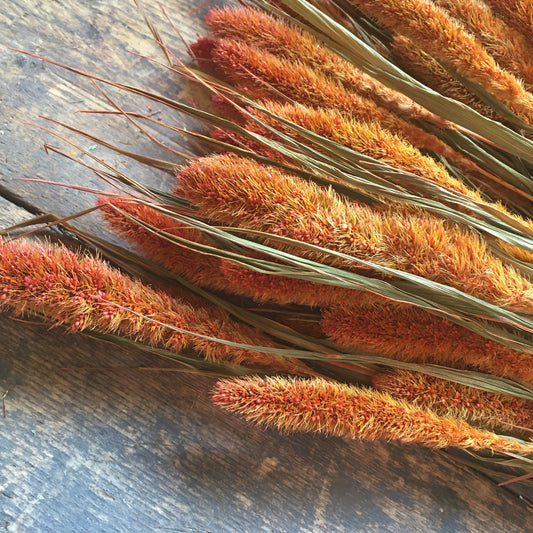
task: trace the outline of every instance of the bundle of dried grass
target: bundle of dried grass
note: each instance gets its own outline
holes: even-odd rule
[[[240,363],[278,373],[312,376],[324,372],[330,379],[254,378],[220,382],[214,396],[216,403],[247,418],[288,430],[322,431],[351,437],[392,439],[435,447],[455,446],[525,454],[533,452],[532,444],[488,431],[531,428],[533,332],[533,225],[530,219],[533,194],[533,143],[529,140],[533,123],[528,2],[516,3],[514,11],[498,2],[427,0],[328,2],[328,10],[304,0],[285,0],[281,3],[212,10],[207,20],[211,33],[190,46],[200,68],[169,67],[211,91],[224,116],[68,68],[200,119],[211,126],[212,136],[193,134],[224,152],[188,161],[178,170],[175,163],[128,153],[104,140],[103,145],[158,169],[176,170],[178,182],[172,193],[145,186],[107,166],[106,176],[129,188],[131,196],[100,198],[98,207],[112,230],[138,248],[139,256],[60,222],[129,270],[154,275],[167,290],[156,291],[92,258],[79,256],[61,248],[36,246],[17,241],[0,243],[0,307],[20,313],[29,312],[74,330],[95,330],[108,339],[121,337],[174,354],[188,345],[212,360]],[[201,295],[177,299],[176,281]],[[126,113],[116,104],[116,112],[136,120],[155,120],[138,113]],[[437,93],[400,69],[405,64]],[[192,357],[186,364],[205,369]],[[233,375],[236,368],[216,367]],[[180,129],[158,120],[162,128]]]

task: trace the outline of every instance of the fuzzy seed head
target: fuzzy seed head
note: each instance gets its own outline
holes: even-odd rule
[[[343,59],[323,45],[312,35],[289,23],[259,10],[247,7],[212,8],[206,20],[207,24],[215,38],[242,41],[259,49],[292,61],[300,62],[343,85],[346,90],[354,92],[365,98],[372,100],[379,106],[406,118],[426,120],[444,128],[454,128],[453,124],[428,111],[402,94],[389,88],[370,76],[357,69],[353,64]]]
[[[457,21],[450,17],[448,13],[430,0],[404,0],[400,2],[393,0],[352,0],[354,5],[367,15],[375,18],[384,26],[394,32],[410,38],[419,46],[432,56],[453,67],[461,74],[470,80],[479,83],[493,95],[504,103],[529,125],[533,125],[533,95],[525,89],[522,82],[509,72],[501,68],[483,46]]]
[[[418,372],[412,372],[405,370],[397,370],[375,375],[372,382],[376,389],[388,393],[396,399],[403,400],[418,407],[431,410],[442,416],[451,416],[455,418],[466,420],[470,424],[492,430],[495,429],[520,433],[522,429],[529,430],[533,436],[533,402],[507,395],[492,393],[423,374]]]
[[[407,213],[397,212],[392,207],[387,210],[375,210],[370,207],[350,203],[332,191],[286,174],[275,168],[262,165],[254,161],[230,155],[224,155],[199,159],[181,170],[178,190],[198,206],[202,215],[223,224],[266,232],[317,245],[384,266],[412,273],[456,288],[507,308],[531,313],[533,309],[533,287],[530,282],[488,252],[485,241],[480,237],[457,226],[420,211]],[[373,270],[369,267],[354,266],[353,262],[318,251],[300,249],[266,239],[272,245],[309,258],[336,266],[369,273]]]
[[[388,110],[377,105],[371,100],[346,89],[338,82],[299,61],[291,61],[239,41],[204,39],[191,46],[196,56],[201,57],[200,65],[254,97],[262,99],[283,100],[287,98],[309,106],[336,109],[357,120],[364,122],[379,122],[383,128],[404,137],[417,147],[427,149],[440,154],[467,167],[472,167],[472,163],[435,136],[407,122]]]
[[[227,315],[201,308],[195,309],[179,300],[157,291],[121,273],[97,258],[77,254],[61,246],[39,244],[21,240],[9,241],[0,240],[0,310],[13,312],[17,315],[40,315],[53,326],[62,326],[72,331],[97,331],[117,334],[150,345],[178,352],[187,347],[195,348],[208,359],[229,361],[237,364],[242,362],[286,372],[298,373],[298,369],[308,376],[303,364],[279,356],[233,347],[199,337],[195,334],[210,336],[245,344],[264,346],[276,346],[267,337],[249,327],[231,320]],[[190,334],[171,329],[161,324],[165,324],[196,333]]]
[[[487,449],[528,453],[533,452],[533,444],[521,444],[470,426],[465,422],[449,417],[441,417],[436,414],[394,399],[389,395],[372,390],[354,387],[320,379],[306,380],[296,380],[275,377],[266,379],[249,378],[218,382],[212,398],[220,407],[244,416],[247,420],[274,427],[284,431],[307,431],[367,440],[383,439],[407,443],[414,442],[433,448],[442,448],[452,446],[475,449]]]
[[[374,301],[363,300],[350,305],[339,305],[323,311],[322,329],[328,338],[346,347],[367,350],[395,359],[411,362],[439,364],[456,368],[476,370],[519,381],[533,385],[533,366],[531,362],[532,356],[512,349],[459,326],[450,321],[430,314],[414,307]]]

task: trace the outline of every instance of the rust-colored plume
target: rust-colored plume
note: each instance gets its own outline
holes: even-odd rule
[[[512,27],[523,35],[528,43],[533,43],[533,0],[485,0],[485,3],[489,5],[493,11]]]
[[[316,108],[300,104],[290,104],[264,100],[261,105],[276,116],[286,119],[310,131],[365,155],[376,159],[396,168],[417,174],[445,187],[470,196],[477,201],[482,201],[482,197],[478,191],[467,188],[461,181],[451,176],[443,165],[432,158],[424,155],[411,144],[400,137],[383,128],[376,122],[357,121],[334,109]],[[270,116],[252,109],[247,110],[263,122],[274,127],[284,134],[304,142],[305,141],[295,130]],[[251,117],[244,123],[247,130],[269,137],[275,136]],[[257,141],[250,141],[249,146],[261,153],[261,144]],[[269,157],[284,157],[273,149],[268,152]],[[238,141],[246,143],[245,137],[241,136]]]
[[[444,128],[455,128],[455,125],[430,112],[401,93],[393,90],[361,71],[352,64],[330,50],[309,33],[285,21],[274,17],[262,11],[248,7],[225,7],[212,9],[206,19],[207,24],[216,38],[239,40],[260,49],[293,61],[298,61],[339,82],[348,90],[374,101],[378,106],[389,110],[404,118],[426,120]]]
[[[237,41],[203,38],[190,46],[202,67],[210,69],[219,77],[233,84],[254,97],[285,101],[289,99],[311,106],[336,109],[360,121],[367,122],[379,122],[383,128],[407,138],[413,145],[438,153],[467,168],[477,170],[476,166],[435,136],[407,122],[388,110],[378,106],[373,101],[346,90],[341,84],[319,73],[314,69],[302,63],[286,59]]]
[[[132,244],[139,250],[169,270],[202,287],[217,290],[224,290],[227,284],[221,270],[221,260],[217,257],[197,252],[170,242],[156,233],[162,231],[197,243],[213,245],[202,233],[149,206],[131,199],[101,197],[98,201],[101,206],[100,211],[106,222],[113,231]],[[130,217],[153,227],[154,231],[146,229]]]
[[[136,247],[140,251],[168,269],[201,287],[249,297],[260,302],[288,303],[311,306],[327,306],[335,303],[348,302],[359,297],[359,291],[255,272],[214,256],[206,255],[172,243],[158,235],[156,231],[163,231],[196,242],[213,245],[198,231],[181,224],[177,220],[150,207],[133,200],[102,197],[100,201],[102,215],[111,229]],[[150,224],[155,229],[156,233],[144,228],[129,217],[134,217],[142,223]]]
[[[429,54],[423,50],[410,39],[401,35],[394,35],[391,45],[393,56],[396,64],[420,81],[444,96],[454,99],[465,104],[485,116],[494,120],[498,118],[494,110],[469,90],[455,78]]]
[[[241,268],[225,261],[222,266],[223,271],[232,292],[247,296],[259,302],[273,302],[281,304],[295,304],[313,307],[321,307],[343,302],[347,303],[360,297],[360,291],[297,279],[264,274]]]
[[[531,61],[533,54],[533,39],[529,42],[519,33],[514,30],[493,14],[489,6],[478,0],[432,0],[436,5],[443,8],[463,25],[467,31],[474,35],[501,67],[507,70],[518,78],[524,80],[528,86],[528,90],[531,90],[533,82],[533,65]]]
[[[360,349],[366,350],[399,360],[421,363],[431,363],[458,368],[476,370],[519,381],[533,385],[533,356],[512,349],[459,326],[450,321],[430,314],[418,308],[361,299],[361,303],[352,302],[351,306],[339,305],[323,311],[322,329],[327,336],[339,344],[355,350]]]
[[[245,344],[264,346],[275,346],[266,336],[243,324],[238,323],[219,311],[212,313],[206,308],[195,309],[177,299],[170,297],[126,276],[99,259],[77,254],[63,247],[17,240],[8,242],[0,240],[0,310],[10,310],[18,315],[38,315],[54,326],[63,326],[73,331],[93,330],[118,334],[151,345],[177,352],[189,346],[198,350],[207,358],[270,368],[285,372],[311,374],[303,364],[282,357],[233,347],[167,328],[162,323],[199,334]]]
[[[307,380],[296,380],[273,377],[264,379],[254,378],[219,381],[213,395],[214,402],[221,407],[244,416],[247,420],[274,427],[284,431],[297,431],[318,432],[357,439],[374,440],[392,440],[407,443],[419,443],[432,448],[454,447],[528,453],[533,452],[533,444],[522,444],[470,426],[466,422],[449,417],[442,417],[431,411],[412,406],[405,402],[396,400],[389,395],[374,390],[364,389],[319,379]]]
[[[263,100],[262,104],[265,109],[277,116],[288,120],[311,131],[360,153],[385,163],[395,168],[416,174],[448,189],[464,194],[478,203],[485,204],[533,230],[533,221],[525,219],[511,212],[501,203],[488,202],[476,189],[467,187],[461,180],[451,176],[443,165],[432,158],[424,155],[408,142],[382,128],[379,124],[359,122],[349,118],[337,111],[317,109],[297,104],[284,104]],[[291,164],[283,155],[261,143],[240,135],[236,140],[257,152],[277,160]],[[306,142],[295,130],[264,113],[249,108],[250,113],[259,117],[261,121],[274,127],[279,131],[304,143]],[[528,262],[533,262],[533,253],[502,242],[498,242],[504,249],[519,259]],[[270,138],[275,138],[275,134],[250,117],[244,124],[248,130]],[[216,129],[212,135],[232,143],[236,136]],[[395,182],[402,184],[402,178],[398,177]],[[392,175],[387,178],[394,181],[396,176]]]
[[[375,375],[372,381],[374,387],[400,400],[404,400],[411,404],[421,408],[431,410],[442,416],[450,416],[464,420],[473,425],[492,430],[496,429],[518,433],[523,433],[525,429],[533,431],[533,402],[508,395],[492,393],[423,374],[404,370],[396,370]]]
[[[357,121],[336,110],[315,108],[299,104],[283,104],[278,102],[265,100],[260,103],[267,110],[277,116],[288,120],[328,139],[401,170],[411,172],[451,190],[464,194],[477,202],[488,203],[476,189],[469,188],[460,180],[451,176],[443,165],[432,158],[424,155],[409,142],[381,127],[378,123]],[[289,136],[305,142],[295,130],[268,115],[249,108],[250,113],[259,117],[262,121]],[[274,137],[273,133],[251,118],[244,123],[247,130],[268,137]],[[247,144],[261,154],[264,150],[258,141],[247,141],[242,135],[238,141]],[[501,204],[493,204],[494,208],[502,211],[508,216],[514,216]],[[273,150],[266,149],[267,156],[277,159],[283,156]],[[516,218],[524,223],[523,219]]]
[[[352,3],[364,13],[378,20],[383,26],[396,33],[407,36],[431,55],[454,68],[466,78],[483,86],[487,91],[507,105],[510,109],[528,124],[533,126],[533,95],[526,90],[521,81],[508,71],[502,69],[482,45],[458,22],[449,16],[444,9],[437,6],[430,0],[404,0],[400,3],[396,0],[352,0]]]
[[[422,212],[398,213],[393,209],[376,211],[369,207],[350,203],[332,191],[283,173],[279,169],[262,165],[255,161],[229,155],[219,155],[196,160],[181,170],[179,191],[200,207],[201,214],[220,223],[275,234],[317,245],[367,261],[408,272],[449,285],[488,301],[518,311],[533,312],[533,287],[530,282],[489,253],[482,238],[455,225]],[[309,250],[303,252],[291,245],[283,245],[284,249],[312,259],[345,268],[361,270],[354,262],[319,251]],[[265,240],[281,248],[277,240]],[[374,272],[370,267],[363,267],[368,272]]]

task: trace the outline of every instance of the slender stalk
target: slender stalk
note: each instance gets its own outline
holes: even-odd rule
[[[320,432],[332,435],[369,440],[381,439],[420,444],[434,448],[454,446],[465,448],[528,453],[533,452],[533,444],[519,443],[470,426],[465,422],[449,417],[442,417],[431,411],[420,409],[380,392],[317,379],[311,380],[294,380],[274,377],[265,379],[256,378],[219,381],[213,395],[214,402],[221,407],[244,416],[247,420],[286,431]]]

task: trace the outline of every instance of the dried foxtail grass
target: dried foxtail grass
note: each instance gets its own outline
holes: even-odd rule
[[[533,435],[533,402],[523,399],[501,394],[495,394],[427,375],[422,373],[403,370],[376,374],[372,380],[373,386],[399,400],[403,400],[415,406],[433,411],[441,416],[450,416],[464,420],[473,425],[492,430],[496,429],[521,433],[525,430],[531,430]]]
[[[297,304],[315,307],[350,301],[358,296],[358,291],[300,280],[274,276],[253,271],[214,256],[204,254],[170,242],[157,234],[162,231],[195,242],[212,245],[200,232],[180,223],[175,219],[147,205],[127,199],[101,197],[100,202],[100,211],[111,230],[135,246],[138,250],[166,268],[200,287],[248,297],[260,302],[273,302],[281,304]],[[142,224],[150,225],[154,230],[145,229]]]
[[[360,121],[367,122],[379,122],[382,127],[406,138],[414,145],[437,153],[465,167],[474,170],[479,168],[435,136],[407,122],[391,112],[376,105],[373,101],[348,91],[340,84],[302,63],[281,58],[273,54],[238,41],[222,40],[203,38],[190,46],[202,66],[211,70],[217,75],[255,97],[286,101],[288,99],[310,106],[336,109]]]
[[[432,158],[425,156],[409,142],[381,127],[379,123],[354,120],[337,110],[310,107],[306,105],[281,103],[275,101],[263,100],[260,105],[274,115],[288,120],[328,139],[401,170],[412,172],[453,190],[468,195],[477,201],[483,201],[479,192],[468,188],[459,180],[450,176],[445,167]],[[295,130],[266,114],[250,109],[249,111],[270,126],[283,133],[304,142]],[[245,124],[247,130],[269,137],[274,137],[272,133],[252,118],[248,118]],[[282,155],[274,150],[266,148],[269,157],[280,159]],[[262,152],[260,143],[252,140],[249,144],[255,151]],[[240,136],[239,142],[247,143],[244,138]]]
[[[528,43],[533,43],[533,0],[485,0],[485,3],[489,5],[493,11],[518,32],[524,35]]]
[[[196,252],[184,246],[180,246],[170,242],[157,233],[163,232],[195,242],[203,244],[210,244],[208,240],[198,231],[147,205],[131,199],[102,197],[97,201],[101,207],[100,211],[107,225],[118,235],[135,246],[140,251],[174,273],[201,287],[217,290],[225,290],[226,282],[221,270],[221,260],[216,257]],[[140,222],[151,226],[154,230],[143,227]]]
[[[463,25],[467,31],[474,35],[500,66],[526,82],[529,92],[533,85],[533,65],[530,60],[533,55],[533,41],[527,41],[524,37],[495,16],[489,6],[478,0],[432,0],[436,5],[443,8]]]
[[[322,329],[326,336],[340,345],[356,350],[366,350],[402,361],[434,364],[479,371],[533,385],[533,356],[515,350],[463,328],[445,319],[432,315],[417,308],[383,301],[379,302],[374,298],[367,300],[362,294],[358,300],[323,310]]]
[[[410,38],[428,53],[452,67],[469,80],[480,84],[490,93],[509,107],[512,111],[529,125],[533,125],[533,95],[526,90],[521,81],[512,74],[502,68],[480,43],[458,22],[449,16],[444,9],[438,7],[430,0],[405,0],[401,2],[394,0],[352,0],[352,3],[364,13],[374,18],[391,31]]]
[[[317,245],[383,266],[409,272],[453,287],[511,310],[531,313],[533,309],[533,286],[529,281],[488,252],[486,242],[479,236],[421,211],[417,213],[398,213],[393,209],[376,211],[367,206],[356,205],[344,199],[331,190],[286,174],[275,168],[262,165],[255,161],[229,155],[222,155],[198,159],[182,169],[180,174],[179,191],[199,207],[202,215],[223,224],[270,233]],[[354,270],[354,265],[351,261],[314,250],[301,251],[289,245],[282,245],[291,252],[321,262]],[[264,238],[275,247],[282,247],[276,240]]]
[[[425,120],[444,128],[455,128],[455,125],[430,112],[404,95],[387,87],[375,79],[359,70],[355,66],[331,51],[310,34],[291,24],[261,11],[247,7],[226,7],[212,9],[206,19],[207,25],[216,38],[238,40],[286,59],[303,63],[330,78],[341,83],[348,91],[352,91],[367,99],[372,100],[379,106],[405,118]]]
[[[335,142],[401,170],[408,171],[427,179],[447,189],[466,195],[477,203],[482,204],[500,212],[507,218],[514,219],[517,223],[533,230],[533,222],[509,211],[501,202],[491,202],[484,198],[478,190],[468,187],[460,180],[451,176],[444,166],[430,157],[424,155],[407,141],[381,128],[379,124],[354,121],[337,111],[317,109],[297,104],[282,104],[270,101],[263,101],[262,106],[277,117],[281,117]],[[247,146],[256,152],[289,164],[294,163],[279,152],[257,141],[241,136],[229,136],[226,132],[214,130],[213,136],[231,143],[238,139],[239,144]],[[305,143],[295,130],[266,114],[250,109],[250,113],[257,116],[264,122],[282,133]],[[497,245],[519,260],[533,263],[533,253],[500,240]],[[275,134],[250,117],[245,123],[246,129],[268,138],[275,138]],[[402,184],[402,179],[398,178],[395,183]],[[394,175],[387,178],[394,182]]]
[[[208,359],[263,366],[283,372],[307,373],[305,365],[273,354],[265,354],[226,345],[166,327],[165,324],[201,335],[215,337],[237,343],[265,346],[275,346],[265,335],[245,325],[234,321],[218,309],[213,314],[206,308],[193,308],[177,299],[170,297],[126,276],[102,261],[92,257],[82,256],[60,246],[47,245],[19,240],[7,242],[2,240],[0,244],[0,310],[9,310],[18,315],[39,315],[52,325],[65,327],[72,331],[95,331],[103,333],[112,333],[150,345],[177,352],[189,346],[199,351]]]
[[[251,298],[258,302],[272,302],[280,304],[291,304],[304,305],[312,307],[321,307],[344,302],[349,302],[359,297],[361,291],[310,282],[304,280],[264,274],[236,266],[225,260],[222,265],[222,269],[227,281],[229,290]]]
[[[495,120],[497,116],[494,110],[466,88],[431,56],[419,47],[410,39],[401,35],[395,35],[392,40],[391,47],[395,63],[411,75],[442,95],[463,103],[485,116]]]
[[[430,157],[424,155],[410,143],[382,128],[379,124],[356,121],[335,110],[318,109],[298,104],[282,104],[278,102],[262,101],[261,106],[276,117],[286,119],[310,131],[360,153],[385,163],[395,168],[413,173],[448,189],[466,195],[477,203],[485,204],[524,225],[528,225],[533,230],[533,222],[512,213],[501,203],[488,202],[476,189],[469,188],[460,180],[451,176],[444,166]],[[281,132],[305,144],[306,140],[301,137],[297,131],[269,115],[250,109],[251,114],[259,117],[261,121]],[[238,142],[251,148],[256,152],[264,154],[275,160],[292,163],[279,152],[259,142],[240,136]],[[275,138],[275,134],[250,117],[244,124],[246,129],[266,137]],[[533,262],[533,255],[524,250],[513,248],[502,243],[511,253],[515,253],[521,260]],[[232,138],[223,133],[222,138],[231,142]],[[394,175],[387,178],[394,181]],[[401,184],[403,179],[399,178],[397,182]],[[215,130],[214,137],[220,136]]]
[[[296,431],[317,432],[357,439],[397,441],[407,443],[417,443],[433,448],[455,447],[526,453],[533,453],[533,444],[519,443],[480,429],[473,428],[465,422],[449,417],[442,417],[431,411],[415,407],[381,392],[318,379],[310,380],[296,380],[275,377],[266,379],[254,378],[219,381],[213,393],[213,400],[218,406],[241,415],[247,420],[268,426],[273,426],[283,431]]]

